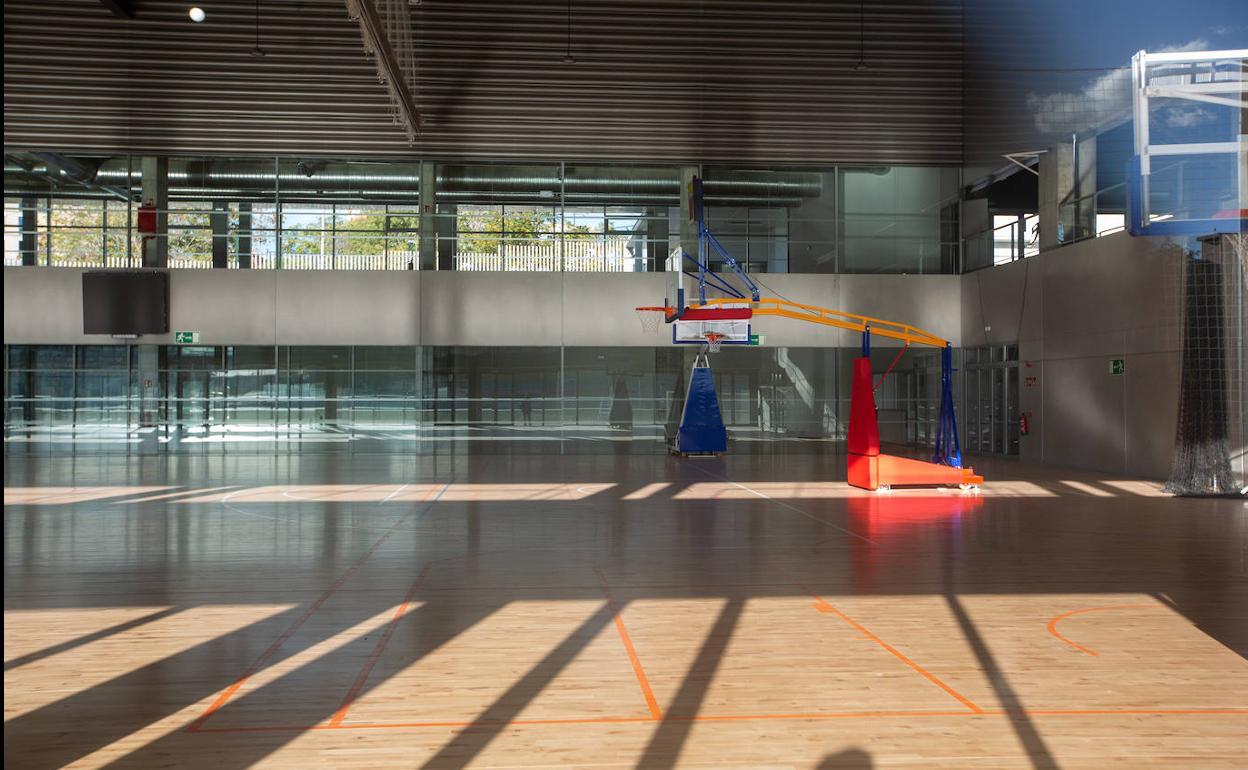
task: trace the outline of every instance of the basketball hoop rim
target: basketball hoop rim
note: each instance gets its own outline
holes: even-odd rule
[[[639,306],[634,309],[641,323],[643,333],[651,333],[657,331],[675,312],[674,308],[662,306]]]

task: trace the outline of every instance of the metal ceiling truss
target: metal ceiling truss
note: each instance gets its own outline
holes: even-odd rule
[[[371,0],[345,0],[349,17],[359,22],[365,49],[375,57],[379,78],[388,88],[397,123],[403,127],[409,141],[414,144],[421,128],[421,121],[411,88],[415,83],[415,61],[411,35],[411,18],[408,0],[379,0],[385,10],[385,19]]]

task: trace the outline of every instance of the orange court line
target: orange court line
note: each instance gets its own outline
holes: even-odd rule
[[[650,723],[656,720],[650,717],[593,717],[587,718],[415,722],[295,725],[213,727],[200,729],[205,733],[226,733],[381,729],[508,727],[587,724]],[[1000,717],[1009,716],[1011,712],[995,709],[975,712],[963,710],[951,711],[875,711],[774,714],[707,715],[668,716],[668,720],[686,722],[749,721],[777,720],[816,721],[846,719],[899,719],[943,717],[966,718]],[[1023,709],[1020,713],[1030,716],[1248,716],[1248,708],[1212,708],[1200,709]]]
[[[869,630],[818,595],[811,593],[815,600],[813,607],[821,612],[834,614],[868,638],[875,642],[898,659],[964,705],[974,713],[985,713],[983,709],[915,662],[903,653],[887,643]]]
[[[594,570],[608,603],[613,611],[615,627],[624,646],[637,679],[639,686],[646,701],[652,719],[659,720],[663,718],[662,712],[620,614],[619,608],[612,595],[604,575],[600,568],[595,566]]]
[[[400,621],[413,601],[416,592],[429,572],[429,567],[425,566],[410,587],[402,602],[398,607],[387,626],[338,709],[328,724],[335,727],[342,723],[351,707],[362,690]]]
[[[239,678],[219,695],[200,716],[188,725],[187,732],[197,732],[203,729],[204,723],[233,697],[249,678],[259,672],[277,652],[311,616],[327,602],[398,528],[401,524],[422,507],[418,505],[398,520],[354,563],[327,588],[308,609],[297,618],[278,638],[274,640]],[[435,501],[452,483],[447,481],[437,492],[436,496],[429,498],[435,490],[431,488],[421,502]]]
[[[1097,652],[1066,637],[1057,631],[1057,624],[1068,617],[1092,612],[1114,610],[1140,608],[1150,608],[1156,606],[1148,604],[1124,604],[1083,608],[1060,614],[1050,619],[1047,624],[1048,632],[1062,642],[1080,651],[1092,656],[1099,656]]]
[[[1033,709],[1024,711],[1027,715],[1048,716],[1118,715],[1174,716],[1197,715],[1243,715],[1248,716],[1248,708],[1230,708],[1151,709]]]

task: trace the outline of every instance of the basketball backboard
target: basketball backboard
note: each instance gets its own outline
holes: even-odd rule
[[[1134,144],[1130,184],[1129,231],[1135,235],[1201,235],[1244,231],[1248,216],[1248,107],[1244,91],[1248,88],[1248,49],[1217,51],[1151,53],[1141,50],[1132,59]]]

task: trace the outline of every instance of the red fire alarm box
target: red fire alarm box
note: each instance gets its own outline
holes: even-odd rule
[[[142,234],[153,234],[157,232],[157,209],[150,200],[141,205],[137,210],[137,229]]]

